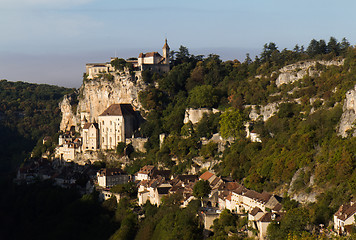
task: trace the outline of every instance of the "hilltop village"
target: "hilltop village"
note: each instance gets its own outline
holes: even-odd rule
[[[122,59],[114,58],[105,63],[87,63],[82,85],[75,95],[66,95],[59,106],[62,114],[58,143],[51,154],[49,150],[42,153],[40,158],[26,162],[17,172],[16,183],[25,184],[49,180],[55,185],[67,189],[76,188],[84,197],[96,192],[104,205],[112,205],[115,210],[126,201],[130,202],[124,212],[134,213],[136,225],[143,224],[150,219],[149,206],[161,208],[173,205],[181,212],[194,210],[191,216],[204,239],[217,239],[221,236],[237,239],[271,239],[282,231],[288,236],[289,224],[296,218],[303,234],[296,233],[296,239],[313,239],[316,235],[328,238],[353,234],[356,209],[355,199],[348,198],[337,205],[329,201],[328,216],[318,211],[324,207],[320,196],[324,196],[318,185],[331,170],[329,178],[352,173],[348,149],[335,139],[342,149],[338,153],[328,152],[326,143],[318,140],[325,134],[329,134],[327,138],[341,139],[355,135],[355,89],[344,89],[335,83],[329,83],[333,88],[321,93],[326,87],[319,82],[332,74],[347,74],[346,67],[351,60],[338,55],[310,60],[310,56],[300,50],[291,53],[279,52],[278,54],[295,54],[301,56],[299,61],[263,72],[276,50],[273,45],[266,45],[260,60],[232,61],[223,62],[214,54],[206,58],[190,55],[184,47],[180,48],[179,57],[174,58],[166,38],[161,53],[156,52],[140,53],[137,58]],[[336,155],[343,159],[337,164],[327,165],[325,158]],[[242,72],[246,74],[255,73],[240,86]],[[319,215],[306,221],[307,210]],[[46,136],[42,144],[56,141]],[[243,96],[242,91],[251,91],[250,96]],[[162,227],[157,223],[150,233]],[[253,64],[258,64],[260,70],[253,69]],[[227,85],[218,90],[214,88],[223,84]],[[259,95],[264,90],[267,97]],[[344,103],[339,102],[341,97],[345,98]],[[321,117],[329,117],[324,123]],[[226,75],[219,80],[219,74]],[[307,232],[312,238],[305,238]],[[237,79],[229,80],[236,75]],[[289,58],[283,55],[281,59]]]

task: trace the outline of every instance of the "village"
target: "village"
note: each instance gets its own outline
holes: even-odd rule
[[[96,117],[87,112],[80,112],[80,123],[76,126],[71,126],[69,131],[61,132],[54,156],[50,159],[44,154],[40,160],[25,163],[18,171],[15,181],[20,184],[30,184],[37,181],[52,180],[53,184],[65,188],[77,187],[83,195],[97,190],[103,202],[114,197],[118,203],[126,194],[113,191],[114,187],[131,183],[137,191],[136,201],[138,206],[143,206],[148,202],[153,205],[160,206],[166,197],[174,195],[179,196],[181,209],[187,207],[192,200],[201,200],[201,210],[198,214],[207,236],[211,233],[213,223],[225,209],[248,220],[247,226],[238,230],[244,232],[249,236],[265,240],[268,224],[277,223],[284,217],[283,198],[274,194],[266,192],[261,193],[247,188],[230,177],[224,178],[216,175],[211,164],[201,164],[193,173],[173,175],[170,170],[151,165],[144,166],[133,175],[127,173],[121,168],[102,168],[93,164],[98,160],[93,158],[84,163],[76,161],[79,156],[96,152],[115,150],[120,143],[131,144],[136,151],[145,152],[144,145],[148,139],[136,135],[137,131],[144,120],[139,111],[133,104],[117,102],[109,106]],[[136,59],[127,60],[138,70],[134,74],[137,81],[141,79],[140,73],[146,69],[164,73],[169,71],[169,47],[166,39],[163,49],[163,56],[156,52],[142,54]],[[351,225],[355,223],[356,205],[352,202],[342,205],[334,215],[334,231],[329,234],[345,235],[351,231]],[[86,69],[87,79],[94,79],[101,74],[116,72],[111,63],[98,63],[96,64],[87,64]],[[197,123],[202,119],[204,113],[217,112],[217,109],[187,109],[184,123]],[[200,181],[208,182],[209,188],[209,194],[199,199],[194,192],[194,186]],[[249,123],[245,125],[247,138],[254,142],[261,142],[259,135],[254,132],[249,132]],[[209,140],[218,143],[220,149],[224,147],[227,140],[222,138],[218,133]],[[163,133],[159,140],[162,144],[165,137]],[[322,227],[320,231],[328,231]]]

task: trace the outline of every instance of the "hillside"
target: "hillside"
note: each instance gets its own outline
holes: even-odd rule
[[[259,192],[267,191],[283,197],[282,205],[285,216],[280,224],[272,224],[268,233],[271,239],[314,239],[320,223],[331,228],[330,220],[340,205],[351,200],[356,192],[355,133],[356,50],[344,38],[340,43],[331,37],[329,42],[312,40],[306,50],[298,45],[292,50],[281,50],[273,43],[266,44],[260,55],[253,60],[247,55],[245,61],[222,61],[217,55],[193,56],[183,45],[171,57],[171,70],[167,73],[158,74],[147,70],[142,72],[142,78],[138,83],[128,74],[104,75],[91,79],[84,78],[82,87],[78,91],[50,86],[1,81],[2,102],[0,111],[1,125],[5,133],[1,141],[8,151],[4,153],[3,168],[9,171],[27,157],[34,146],[33,157],[38,158],[46,151],[53,151],[59,128],[64,131],[75,125],[77,133],[83,116],[94,123],[97,116],[111,104],[129,102],[140,110],[145,121],[135,134],[149,139],[145,145],[146,153],[136,151],[128,153],[125,169],[129,174],[134,174],[144,165],[152,164],[162,169],[170,169],[173,175],[190,173],[199,174],[207,170],[213,171],[219,176],[237,181],[249,189]],[[149,204],[137,210],[136,199],[124,199],[117,204],[113,197],[101,204],[94,193],[81,198],[70,190],[62,192],[70,197],[60,205],[65,213],[54,212],[48,218],[58,218],[57,223],[67,222],[71,217],[72,206],[79,211],[80,221],[88,215],[88,226],[108,226],[101,238],[123,239],[170,239],[176,237],[184,239],[198,239],[202,237],[202,227],[196,216],[200,208],[200,202],[196,201],[184,209],[179,208],[180,199],[174,194],[164,199],[162,206],[158,208]],[[228,239],[227,235],[246,225],[245,218],[224,212],[213,226],[215,235],[208,239]],[[36,227],[31,232],[31,236],[50,236],[59,232],[65,237],[75,232],[74,223],[70,221],[68,229],[49,228],[42,235]],[[17,200],[21,206],[22,198],[35,197],[32,193],[21,190],[23,186],[11,189],[13,195],[24,192]],[[31,188],[40,192],[44,188],[54,199],[58,198],[45,181],[44,186],[34,184]],[[105,151],[118,160],[124,154],[111,150],[103,150],[97,152],[105,161]],[[79,238],[97,238],[85,231],[87,225],[83,222],[80,226]],[[49,213],[55,207],[50,197],[45,203]],[[43,146],[42,138],[47,135],[54,138]],[[29,209],[33,206],[40,208],[36,199],[28,203]],[[36,214],[36,222],[42,222],[45,214]],[[23,212],[22,220],[26,220],[32,212]],[[96,162],[95,168],[105,166],[104,162]],[[138,219],[139,212],[144,213],[146,218]],[[196,113],[193,124],[190,116]],[[16,204],[11,204],[12,209],[17,209]],[[62,110],[62,121],[58,116]],[[64,94],[68,94],[59,104]],[[6,215],[11,216],[11,208]],[[196,116],[202,116],[200,122]]]
[[[1,156],[0,170],[0,174],[7,174],[17,169],[24,159],[28,157],[35,146],[39,141],[42,146],[42,140],[44,136],[52,136],[58,132],[60,119],[60,111],[58,105],[64,94],[69,94],[75,90],[66,88],[41,84],[33,84],[22,82],[13,82],[2,80],[0,82],[0,132],[2,133],[0,137],[0,152]]]

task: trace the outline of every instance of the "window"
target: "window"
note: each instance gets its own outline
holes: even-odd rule
[[[110,121],[110,125],[112,125],[112,121]]]
[[[104,144],[104,137],[102,137],[102,141]]]
[[[102,125],[104,125],[104,121],[102,121]]]

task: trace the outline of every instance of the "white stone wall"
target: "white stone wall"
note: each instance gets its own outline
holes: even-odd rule
[[[106,176],[101,176],[99,175],[97,176],[98,184],[100,187],[104,187],[105,189],[106,185]]]
[[[121,142],[125,142],[124,129],[124,120],[122,116],[99,116],[98,119],[99,120],[100,138],[99,142],[100,142],[101,149],[115,149],[118,143]]]

